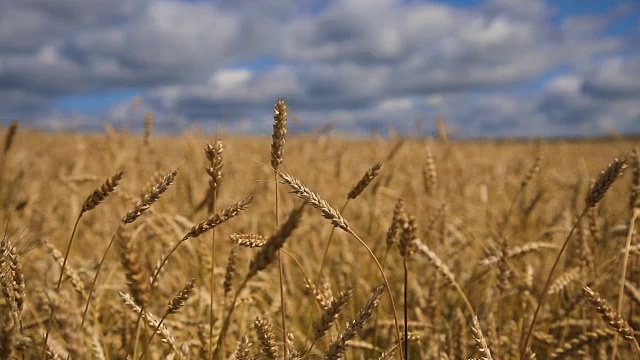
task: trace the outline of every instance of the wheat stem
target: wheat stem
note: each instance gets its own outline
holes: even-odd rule
[[[367,250],[369,254],[373,259],[382,277],[385,284],[392,308],[394,319],[394,326],[398,343],[401,343],[402,339],[400,333],[396,307],[392,292],[390,287],[389,282],[383,269],[380,263],[375,255],[369,246],[352,230],[348,227],[347,232],[360,242],[361,245]],[[405,354],[401,350],[401,359],[405,359]]]
[[[640,209],[636,207],[633,211],[632,216],[629,222],[629,227],[627,235],[622,267],[622,272],[620,278],[620,287],[618,296],[617,307],[617,312],[621,314],[623,304],[624,292],[624,286],[626,279],[629,255],[631,243],[633,236],[635,223],[640,213]],[[614,347],[613,351],[612,360],[615,360],[617,355],[618,349],[618,336],[616,335],[614,339]]]
[[[65,254],[63,260],[61,267],[59,277],[56,286],[56,291],[59,291],[61,286],[62,280],[66,266],[71,246],[77,230],[78,225],[82,217],[83,213],[82,210],[78,215],[74,224],[72,232],[66,246]],[[55,310],[55,307],[51,307],[49,319],[47,323],[46,331],[44,339],[44,343],[42,349],[40,358],[44,360],[46,353],[46,348],[48,341],[51,328],[51,323],[53,322]]]
[[[578,225],[587,212],[588,208],[585,208],[576,221],[570,231],[564,242],[557,255],[547,278],[541,294],[538,303],[534,312],[532,320],[527,332],[524,343],[521,350],[520,359],[525,360],[525,356],[527,351],[527,347],[533,331],[537,317],[542,305],[546,298],[553,274],[566,247],[571,237],[575,231]]]

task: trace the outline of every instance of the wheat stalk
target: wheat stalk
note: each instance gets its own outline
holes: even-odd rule
[[[168,315],[174,314],[178,312],[180,308],[182,308],[193,292],[195,285],[195,278],[191,278],[186,282],[184,286],[169,302],[166,307],[166,310],[160,321],[157,322],[151,336],[147,342],[146,349],[148,349],[156,333],[161,332],[160,330],[164,322]],[[139,359],[143,359],[145,354],[144,350]]]
[[[219,190],[222,178],[222,174],[223,160],[222,155],[224,148],[221,140],[217,140],[212,147],[209,143],[205,149],[205,154],[209,162],[209,166],[206,170],[209,176],[209,188],[207,192],[207,196],[209,207],[209,213],[216,213],[216,209]],[[209,353],[212,353],[213,324],[214,320],[213,306],[213,300],[215,296],[215,276],[214,271],[215,267],[216,247],[216,236],[215,228],[212,228],[211,233],[212,242],[211,240],[210,259],[211,263],[210,278],[210,285],[209,322],[209,342],[210,344]]]
[[[144,310],[141,306],[136,303],[133,297],[126,293],[122,292],[118,292],[118,294],[129,308],[135,313],[144,318],[149,328],[151,329],[161,337],[161,342],[169,345],[178,356],[183,357],[181,351],[177,347],[175,339],[171,333],[154,315],[149,312]]]
[[[6,155],[12,146],[13,143],[19,126],[19,122],[15,120],[10,123],[10,124],[6,134],[5,133],[4,146],[4,154]]]
[[[629,204],[629,208],[632,210],[635,208],[640,208],[640,148],[637,147],[633,149],[630,158],[630,164],[632,175]]]
[[[282,247],[287,238],[290,237],[293,231],[298,225],[301,218],[304,204],[291,212],[287,220],[283,223],[275,234],[270,237],[265,244],[252,259],[249,266],[249,271],[242,282],[237,288],[234,297],[229,306],[228,312],[224,319],[212,357],[218,359],[228,328],[230,324],[232,315],[238,300],[240,293],[251,279],[260,271],[264,270],[269,265],[273,262],[278,252]]]
[[[321,212],[324,218],[330,221],[334,227],[340,228],[355,238],[368,252],[371,257],[374,261],[383,279],[388,291],[389,297],[392,307],[394,317],[394,321],[396,325],[396,335],[398,342],[402,341],[398,327],[398,318],[395,303],[388,280],[380,262],[371,249],[349,226],[347,222],[337,210],[330,206],[328,202],[323,199],[316,193],[305,186],[298,180],[292,176],[283,172],[277,172],[283,183],[288,185],[293,189],[292,193],[299,197]]]
[[[551,282],[551,279],[562,255],[567,246],[572,235],[589,209],[595,207],[614,183],[620,176],[625,166],[625,160],[616,158],[613,162],[608,165],[606,169],[602,172],[588,192],[585,198],[585,203],[586,207],[578,217],[562,245],[548,275],[535,311],[534,312],[524,343],[521,349],[520,359],[524,360],[528,345],[538,314],[545,299]]]
[[[153,125],[153,114],[150,110],[145,113],[144,120],[144,144],[148,149],[150,146],[150,140],[152,135]]]

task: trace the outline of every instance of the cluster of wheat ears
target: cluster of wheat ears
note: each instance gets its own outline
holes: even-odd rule
[[[287,104],[280,98],[274,108],[271,148],[266,138],[217,135],[210,145],[197,131],[173,138],[153,135],[153,115],[144,116],[144,137],[107,127],[105,135],[45,133],[19,129],[17,121],[6,129],[0,161],[0,212],[5,227],[0,245],[0,277],[3,299],[0,305],[0,359],[340,359],[557,359],[564,358],[621,359],[640,358],[640,350],[634,329],[640,327],[640,240],[633,227],[640,212],[640,154],[629,140],[585,141],[516,141],[450,142],[446,138],[420,139],[394,136],[351,139],[321,132],[287,138]]]

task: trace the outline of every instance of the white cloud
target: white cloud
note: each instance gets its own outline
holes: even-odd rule
[[[224,89],[228,89],[230,90],[237,87],[245,85],[250,79],[251,81],[252,73],[245,69],[230,69],[228,70],[222,70],[217,72],[210,78],[210,82],[215,86]]]

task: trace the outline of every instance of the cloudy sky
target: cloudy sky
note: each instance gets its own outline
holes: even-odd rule
[[[448,0],[430,1],[408,0],[229,0],[207,1],[163,0],[1,0],[0,13],[0,118],[3,124],[13,119],[44,128],[100,131],[104,123],[139,129],[144,111],[154,111],[157,129],[176,131],[197,126],[211,131],[218,127],[241,132],[269,134],[273,105],[280,95],[288,101],[294,130],[303,131],[331,125],[347,134],[365,134],[374,129],[383,132],[392,129],[431,136],[437,115],[460,137],[596,135],[614,133],[640,133],[640,1],[609,1],[597,0]]]

